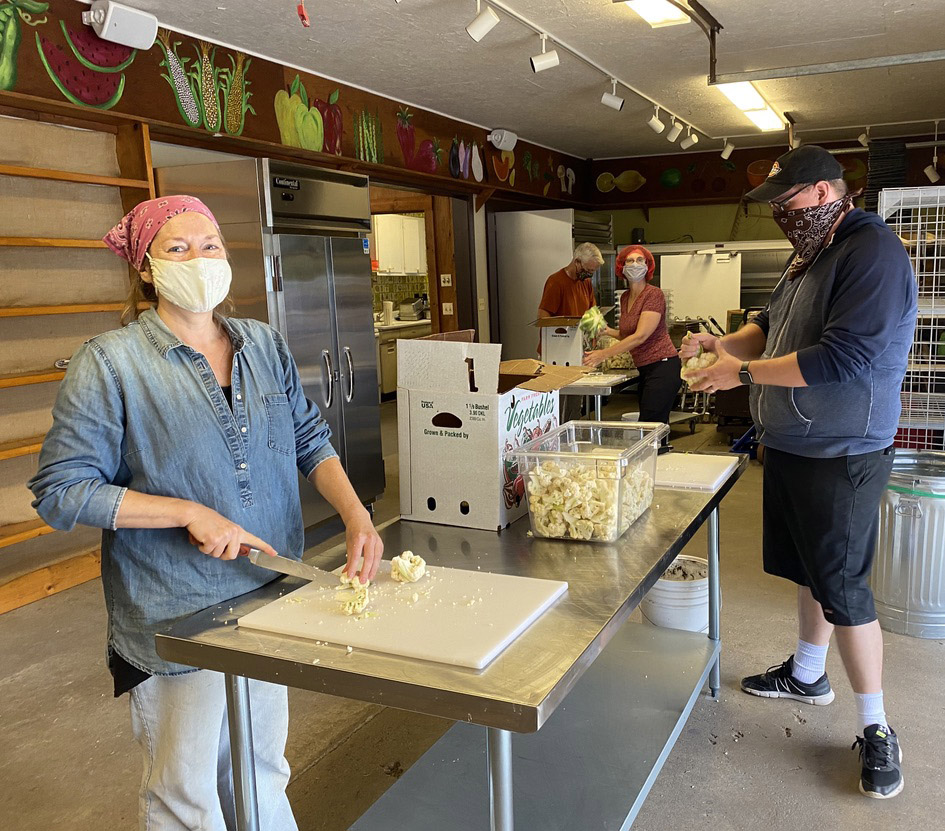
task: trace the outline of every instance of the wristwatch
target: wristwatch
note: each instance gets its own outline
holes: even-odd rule
[[[755,382],[749,369],[750,362],[746,361],[741,364],[741,368],[738,375],[741,384],[746,385],[750,385]]]

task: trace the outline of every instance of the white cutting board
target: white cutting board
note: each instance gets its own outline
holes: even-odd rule
[[[656,486],[669,488],[714,491],[724,482],[730,473],[738,465],[738,459],[716,455],[677,453],[668,453],[658,456],[656,470]]]
[[[361,617],[343,615],[335,590],[308,584],[239,619],[238,626],[362,649],[478,669],[484,668],[568,589],[565,582],[428,566],[427,574],[415,584],[396,583],[390,576],[390,561],[384,561],[370,590],[370,604]]]

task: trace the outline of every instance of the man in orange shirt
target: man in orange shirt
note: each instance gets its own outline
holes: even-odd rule
[[[597,304],[591,279],[604,261],[599,249],[595,244],[584,242],[575,247],[573,260],[565,267],[554,273],[547,278],[538,310],[538,318],[555,317],[559,316],[580,317],[589,309]],[[580,418],[582,409],[582,398],[578,396],[561,396],[560,423]]]

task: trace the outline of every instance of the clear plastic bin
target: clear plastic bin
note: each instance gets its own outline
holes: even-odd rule
[[[516,461],[523,476],[533,536],[544,538],[614,542],[649,508],[653,497],[657,452],[662,439],[669,431],[668,425],[654,423],[572,421],[508,453],[506,458]]]

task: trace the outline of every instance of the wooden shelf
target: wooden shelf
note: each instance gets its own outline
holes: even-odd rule
[[[27,438],[8,441],[0,443],[0,460],[4,460],[31,454],[38,453],[42,445],[44,434]]]
[[[99,304],[83,304],[61,305],[21,307],[0,307],[0,318],[9,317],[19,317],[66,314],[94,313],[120,311],[124,308],[124,303],[101,303]]]
[[[4,375],[0,375],[0,389],[24,386],[29,385],[57,381],[61,380],[65,375],[65,371],[52,369],[52,370],[35,371],[26,373],[17,373]]]
[[[0,526],[0,548],[29,540],[51,533],[55,530],[40,519]]]
[[[96,578],[100,575],[101,554],[99,549],[95,548],[15,578],[0,586],[0,614],[23,606]]]
[[[90,174],[41,168],[6,165],[0,164],[0,175],[43,179],[74,183],[93,184],[118,187],[124,187],[150,191],[150,183],[146,180]]]
[[[7,237],[0,237],[0,246],[13,247],[56,247],[79,248],[106,248],[105,243],[100,240],[60,238]]]

